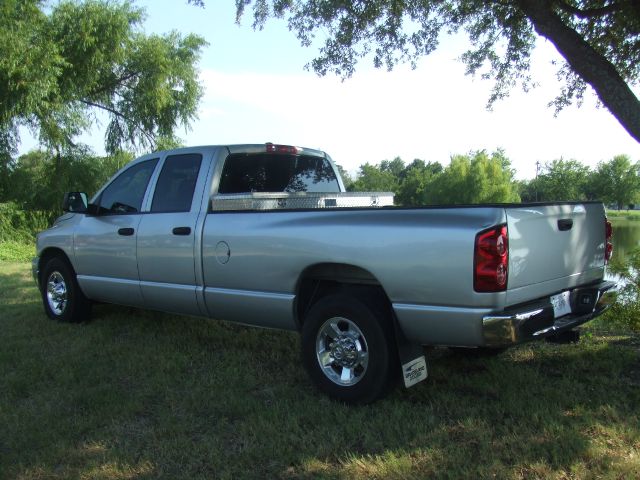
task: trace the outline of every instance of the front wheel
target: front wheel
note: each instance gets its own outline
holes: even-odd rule
[[[322,392],[335,399],[348,403],[360,404],[369,403],[381,397],[387,392],[392,378],[392,365],[395,358],[392,333],[387,316],[367,305],[358,298],[343,294],[333,294],[318,301],[310,310],[305,318],[302,330],[302,359],[305,367],[313,381]]]
[[[91,302],[84,295],[78,285],[73,269],[63,259],[56,257],[47,262],[43,271],[41,281],[41,295],[45,312],[49,318],[63,322],[80,322],[89,319],[91,308]]]

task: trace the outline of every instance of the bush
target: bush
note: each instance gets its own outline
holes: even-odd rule
[[[21,262],[26,262],[31,260],[35,255],[35,247],[33,243],[24,243],[13,241],[0,241],[0,261]]]
[[[37,233],[49,227],[53,220],[55,215],[54,213],[41,211],[26,211],[21,209],[17,204],[11,202],[9,203],[0,203],[0,242],[9,242],[27,244],[33,244]]]
[[[616,275],[620,278],[620,285],[617,298],[615,303],[607,314],[606,319],[614,324],[629,328],[634,331],[640,331],[640,249],[635,249],[629,256],[625,262],[613,262],[610,267],[610,272]]]

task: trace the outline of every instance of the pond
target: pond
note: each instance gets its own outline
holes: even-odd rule
[[[619,261],[624,261],[632,251],[640,246],[640,218],[637,220],[631,220],[624,218],[611,218],[614,233],[613,236],[613,259]]]

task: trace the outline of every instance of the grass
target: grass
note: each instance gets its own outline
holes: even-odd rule
[[[54,323],[45,317],[26,263],[0,263],[0,437],[0,479],[289,478],[367,479],[372,478],[472,478],[545,479],[640,478],[640,337],[627,333],[613,333],[597,325],[589,329],[579,345],[528,344],[494,358],[464,358],[441,349],[429,353],[430,379],[410,390],[398,389],[389,397],[367,407],[347,407],[324,398],[312,387],[299,363],[298,339],[295,334],[252,329],[226,323],[104,305],[96,306],[91,323],[74,325]]]
[[[613,210],[607,209],[606,214],[609,219],[624,219],[636,221],[640,220],[640,210]]]

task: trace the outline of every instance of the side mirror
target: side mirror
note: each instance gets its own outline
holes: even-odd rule
[[[83,213],[87,212],[88,200],[87,194],[83,192],[67,192],[64,196],[62,208],[64,212]]]

